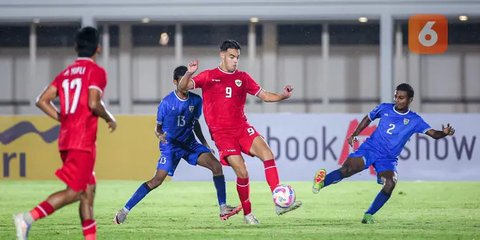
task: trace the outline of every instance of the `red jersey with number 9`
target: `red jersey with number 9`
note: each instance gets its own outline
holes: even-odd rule
[[[93,88],[99,90],[102,95],[107,83],[106,74],[105,70],[99,66],[90,58],[78,58],[74,63],[70,65],[61,72],[57,76],[50,85],[57,87],[57,91],[60,102],[60,130],[58,143],[60,151],[75,149],[91,152],[95,151],[97,127],[98,123],[98,118],[88,106],[89,89]]]
[[[194,88],[201,88],[203,97],[203,110],[206,122],[211,132],[215,132],[222,129],[240,127],[248,124],[244,111],[247,93],[256,96],[262,89],[249,74],[245,72],[237,70],[231,73],[225,72],[218,68],[207,70],[200,73],[192,79],[194,83]]]

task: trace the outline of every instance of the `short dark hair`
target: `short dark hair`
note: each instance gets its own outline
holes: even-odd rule
[[[76,46],[75,47],[78,57],[91,57],[95,54],[99,44],[99,32],[95,28],[88,26],[86,27],[80,28],[76,34],[75,41]]]
[[[236,49],[240,50],[241,49],[240,45],[237,41],[233,40],[225,40],[220,46],[220,51],[227,51],[227,49]]]
[[[175,68],[173,76],[173,79],[178,81],[179,80],[184,76],[187,71],[187,67],[182,65],[183,66],[179,66]]]
[[[407,92],[407,96],[410,98],[414,97],[414,91],[412,87],[408,84],[406,83],[402,83],[400,84],[396,87],[397,92],[398,91],[405,91]]]

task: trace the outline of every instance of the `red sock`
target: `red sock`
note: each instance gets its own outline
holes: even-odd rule
[[[272,192],[279,183],[279,179],[278,172],[276,166],[275,160],[273,159],[269,160],[267,160],[263,162],[264,166],[265,174],[267,182]]]
[[[47,201],[43,201],[33,209],[30,211],[30,215],[31,215],[33,220],[35,221],[43,218],[47,216],[52,214],[55,210]]]
[[[244,215],[247,215],[251,213],[251,204],[249,198],[249,178],[237,178],[237,190],[240,200],[243,210]]]
[[[97,228],[96,225],[96,221],[92,219],[90,219],[82,221],[83,233],[85,240],[96,240],[96,232]]]

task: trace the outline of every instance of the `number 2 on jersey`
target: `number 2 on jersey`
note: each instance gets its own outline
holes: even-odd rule
[[[63,91],[64,89],[65,114],[71,114],[75,113],[78,103],[80,95],[81,87],[82,81],[81,83],[81,78],[76,78],[71,81],[68,79],[63,80],[62,85]],[[75,90],[74,92],[73,101],[70,108],[70,89]]]
[[[388,128],[386,132],[389,134],[393,134],[392,131],[394,128],[395,130],[395,124],[389,124],[390,128]]]

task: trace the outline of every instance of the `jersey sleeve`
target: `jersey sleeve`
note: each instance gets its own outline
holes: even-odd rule
[[[372,121],[381,116],[381,111],[383,110],[384,106],[384,104],[380,104],[378,105],[368,114],[368,119],[369,117],[370,121]]]
[[[97,67],[93,69],[90,76],[89,86],[88,87],[89,89],[94,88],[92,89],[97,89],[102,93],[103,93],[107,83],[107,79],[106,72],[103,68]]]
[[[415,131],[417,133],[425,133],[429,130],[432,129],[430,125],[423,120],[423,118],[419,117],[418,118],[418,123],[416,124]]]
[[[262,88],[260,86],[248,73],[244,73],[244,80],[246,83],[247,89],[246,89],[249,94],[256,96],[260,92]]]
[[[194,88],[203,88],[203,87],[208,80],[209,71],[207,70],[200,73],[194,77],[193,76],[192,80],[194,84]]]
[[[61,76],[63,72],[59,74],[53,79],[53,80],[50,84],[50,86],[56,87],[58,90],[61,86],[60,80],[60,76]]]
[[[167,107],[168,109],[167,103],[164,98],[164,100],[161,101],[157,108],[157,124],[163,124],[164,118],[166,116],[167,112]]]

